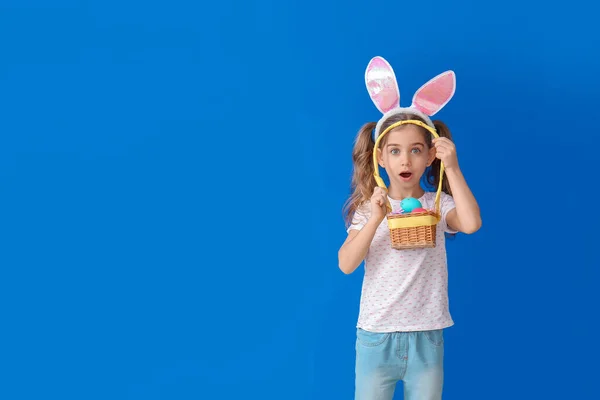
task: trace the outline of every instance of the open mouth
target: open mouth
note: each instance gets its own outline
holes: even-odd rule
[[[412,175],[412,173],[410,172],[403,172],[399,174],[401,178],[405,179],[406,180],[410,179]]]

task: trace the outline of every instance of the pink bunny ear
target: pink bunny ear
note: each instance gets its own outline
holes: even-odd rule
[[[387,61],[381,57],[377,56],[370,61],[365,72],[365,81],[369,95],[378,110],[383,114],[394,108],[399,107],[400,94],[395,75],[393,69]]]
[[[454,71],[446,71],[432,79],[418,89],[413,98],[412,107],[417,109],[429,116],[433,116],[445,106],[454,95],[456,86],[456,79]]]

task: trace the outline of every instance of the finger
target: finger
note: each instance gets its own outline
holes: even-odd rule
[[[451,152],[451,151],[455,151],[455,147],[451,144],[444,143],[437,145],[436,144],[436,149],[443,149],[443,150]]]
[[[434,143],[452,143],[452,142],[449,138],[445,137],[438,137],[440,138],[435,138],[431,141]]]
[[[455,152],[455,149],[451,147],[443,145],[439,145],[441,146],[435,146],[436,152],[443,152],[448,153]]]
[[[439,157],[449,157],[456,153],[453,150],[449,149],[442,149],[437,151],[436,150],[436,155],[439,155]]]
[[[435,146],[436,152],[441,152],[446,150],[446,148],[442,145],[437,145]]]
[[[447,148],[449,149],[453,147],[454,146],[450,143],[446,142],[436,142],[435,144],[435,148]]]

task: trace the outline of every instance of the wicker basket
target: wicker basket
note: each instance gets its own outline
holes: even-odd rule
[[[436,246],[436,228],[441,218],[440,209],[440,199],[444,166],[442,162],[439,183],[437,190],[435,202],[435,210],[429,210],[425,212],[401,214],[391,214],[392,208],[388,203],[388,208],[389,212],[387,218],[392,248],[401,250],[405,249],[432,248]],[[395,127],[405,124],[413,124],[418,125],[428,130],[434,137],[438,137],[437,131],[423,122],[416,120],[406,120],[393,124],[380,134],[376,141],[373,152],[374,174],[375,180],[379,186],[387,190],[385,183],[379,174],[379,166],[377,160],[377,149],[382,138]]]

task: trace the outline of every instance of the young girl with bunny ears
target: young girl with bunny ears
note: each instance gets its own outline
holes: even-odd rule
[[[482,226],[479,207],[459,167],[456,151],[450,132],[443,122],[429,119],[447,104],[454,94],[456,82],[454,72],[448,71],[433,78],[417,91],[410,107],[400,108],[400,93],[394,72],[386,60],[377,56],[368,63],[365,76],[368,93],[377,108],[383,115],[379,121],[365,124],[358,133],[353,152],[352,194],[345,205],[348,236],[339,251],[339,267],[346,274],[353,273],[364,260],[365,272],[362,289],[357,327],[355,400],[392,400],[397,382],[403,381],[405,400],[428,400],[441,399],[443,383],[444,329],[454,324],[449,311],[447,284],[447,269],[444,234],[474,233]],[[402,211],[402,200],[409,198],[417,199],[423,209],[432,210],[436,203],[436,193],[423,190],[422,181],[437,187],[443,171],[445,175],[440,191],[439,216],[434,247],[397,250],[391,244],[390,229],[385,220],[388,215]],[[380,184],[372,160],[388,174],[389,187]],[[435,130],[437,138],[421,123]],[[377,148],[373,149],[377,140],[383,132]],[[398,124],[390,130],[387,129],[401,121],[412,121]]]

